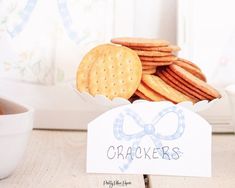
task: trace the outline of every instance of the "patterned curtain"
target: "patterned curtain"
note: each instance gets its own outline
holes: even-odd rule
[[[10,79],[38,84],[42,84],[51,85],[72,80],[75,78],[77,67],[82,56],[88,49],[97,44],[105,41],[107,33],[107,9],[107,0],[20,0],[0,0],[0,77]]]

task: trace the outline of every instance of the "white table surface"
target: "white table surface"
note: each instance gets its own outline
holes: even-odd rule
[[[22,163],[18,167],[14,174],[8,178],[0,181],[0,188],[78,188],[95,187],[109,188],[108,185],[104,185],[104,181],[122,181],[131,182],[131,184],[125,187],[130,188],[145,188],[143,175],[118,175],[96,174],[85,174],[86,150],[86,132],[72,131],[56,131],[34,130],[30,139],[30,141]],[[201,188],[215,188],[219,187],[226,188],[235,188],[235,135],[221,134],[223,135],[213,135],[213,152],[212,156],[213,162],[212,168],[213,178],[207,178],[178,177],[168,176],[148,176],[149,182],[147,187],[154,188],[172,188],[170,187],[179,188],[194,188],[198,187]]]

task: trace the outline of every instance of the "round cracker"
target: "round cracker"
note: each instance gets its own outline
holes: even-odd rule
[[[143,61],[158,62],[169,62],[177,60],[177,57],[172,55],[172,56],[157,57],[153,57],[139,56],[142,62]]]
[[[211,97],[219,98],[221,97],[220,93],[215,89],[205,82],[201,80],[187,71],[177,65],[173,64],[168,67],[180,77],[188,82],[194,86],[207,94],[213,96]]]
[[[152,74],[156,73],[156,69],[145,69],[147,70],[142,70],[142,74]]]
[[[215,98],[209,95],[197,88],[195,86],[183,79],[171,70],[172,69],[167,68],[165,69],[168,74],[170,74],[173,78],[174,76],[174,79],[178,81],[183,85],[184,85],[190,89],[191,90],[203,97],[203,99],[212,100]]]
[[[177,61],[180,61],[190,65],[196,68],[201,71],[200,67],[198,66],[194,63],[190,61],[183,58],[178,58]]]
[[[153,47],[168,46],[169,44],[169,42],[165,40],[152,39],[146,38],[137,38],[125,37],[127,38],[123,37],[125,38],[114,38],[110,41],[113,43],[122,45],[130,47],[132,46],[147,47]]]
[[[147,51],[139,50],[135,50],[136,53],[140,56],[155,57],[159,57],[170,56],[173,54],[169,53],[156,51]]]
[[[174,102],[175,103],[179,103],[185,101],[190,101],[194,103],[196,102],[196,101],[178,91],[166,83],[160,78],[158,76],[152,75],[143,75],[142,78],[142,80],[144,83],[145,84],[153,90],[155,91],[164,97]]]
[[[143,83],[144,82],[141,82],[138,88],[138,92],[139,90],[144,95],[153,101],[162,101],[167,99],[165,98],[161,95],[158,93],[154,91]]]
[[[206,82],[206,78],[204,74],[197,68],[192,65],[179,60],[175,61],[173,63],[179,66],[192,74],[198,78]]]
[[[113,45],[109,45],[106,49],[102,50],[102,53],[97,57],[97,61],[93,64],[89,74],[89,92],[93,95],[100,94],[104,95],[109,98],[112,99],[116,97],[120,97],[128,99],[133,95],[139,85],[141,79],[142,71],[142,67],[141,62],[137,54],[132,50],[126,47],[122,46]]]
[[[137,90],[136,89],[135,94],[142,99],[149,101],[153,101],[152,100],[139,91]]]
[[[139,50],[148,51],[152,51],[167,52],[172,52],[179,51],[180,49],[180,47],[173,45],[168,45],[170,46],[160,47],[140,47],[132,46],[131,48],[134,50]]]
[[[207,98],[201,96],[195,92],[191,90],[184,85],[182,84],[171,76],[170,74],[163,70],[162,70],[158,72],[158,76],[169,85],[171,86],[182,93],[195,100],[196,101],[198,101],[198,99],[203,100]]]
[[[144,70],[148,69],[152,69],[155,68],[155,70],[157,66],[153,65],[143,65],[142,63],[142,69]]]
[[[172,64],[172,62],[156,62],[144,61],[140,61],[142,62],[142,66],[166,66]]]
[[[99,54],[109,46],[111,45],[109,44],[103,44],[105,45],[100,45],[94,48],[87,53],[83,58],[79,65],[77,72],[76,86],[79,91],[82,92],[89,92],[88,85],[88,76],[91,68],[93,64],[93,63],[97,61],[97,57],[99,57]]]

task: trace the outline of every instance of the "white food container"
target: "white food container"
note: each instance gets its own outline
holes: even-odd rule
[[[81,98],[88,104],[92,104],[97,106],[101,106],[106,109],[109,110],[116,107],[123,105],[131,104],[132,103],[128,100],[123,98],[120,98],[118,97],[111,100],[105,96],[103,95],[97,95],[93,96],[90,94],[86,92],[79,92],[74,85],[74,90],[78,95]],[[205,100],[200,101],[194,104],[192,102],[188,101],[181,102],[176,105],[178,105],[182,106],[190,110],[198,113],[212,107],[219,99],[215,99],[211,101]],[[140,99],[133,102],[134,103],[143,101],[145,100]]]
[[[229,98],[229,101],[232,114],[231,113],[232,117],[231,120],[231,124],[233,128],[233,132],[235,132],[235,84],[231,84],[233,85],[229,85],[228,88],[227,86],[225,90]]]
[[[0,97],[0,105],[2,112],[3,110],[4,115],[0,115],[0,179],[5,178],[12,174],[21,160],[25,151],[30,134],[33,127],[33,109],[24,105],[18,104],[7,99],[3,97]]]

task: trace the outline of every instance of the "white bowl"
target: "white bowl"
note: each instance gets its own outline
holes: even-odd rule
[[[5,178],[12,174],[21,160],[27,145],[27,142],[30,134],[33,127],[33,109],[24,105],[18,104],[7,99],[3,97],[0,97],[0,106],[4,114],[5,115],[0,115],[0,179]]]
[[[225,90],[229,98],[230,109],[231,109],[232,114],[232,118],[231,125],[233,126],[233,130],[235,133],[235,84],[234,84],[227,86],[225,89]]]

